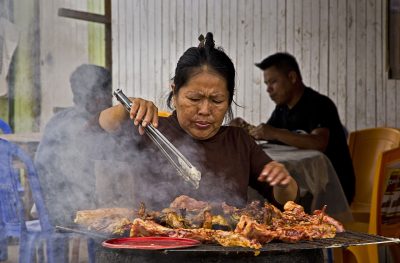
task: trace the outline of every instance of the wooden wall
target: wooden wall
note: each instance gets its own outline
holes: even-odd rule
[[[197,38],[200,33],[213,32],[217,44],[223,47],[235,63],[237,72],[237,87],[236,102],[243,107],[235,107],[234,114],[243,117],[254,123],[265,121],[275,106],[267,95],[260,71],[253,65],[268,55],[278,51],[288,51],[297,57],[306,84],[327,95],[337,104],[342,121],[350,131],[369,127],[384,126],[400,127],[400,81],[388,80],[387,67],[386,36],[387,2],[383,0],[119,0],[113,2],[113,68],[114,88],[121,88],[131,96],[139,96],[155,100],[161,109],[165,109],[165,99],[169,89],[169,80],[172,76],[177,60],[186,48],[199,44]]]
[[[84,63],[89,63],[104,66],[105,62],[104,49],[105,51],[104,32],[104,26],[99,24],[68,18],[58,16],[58,12],[59,8],[66,8],[81,11],[104,14],[104,0],[89,0],[85,1],[77,0],[40,0],[40,54],[41,62],[40,66],[41,74],[41,89],[42,93],[41,102],[41,129],[43,129],[48,120],[53,116],[55,108],[60,108],[69,107],[73,105],[71,88],[69,82],[70,74],[80,65]]]

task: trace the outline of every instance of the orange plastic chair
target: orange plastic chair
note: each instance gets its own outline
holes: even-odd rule
[[[170,112],[164,111],[158,111],[158,116],[161,117],[168,117],[172,114]]]
[[[400,238],[400,215],[389,217],[390,219],[383,223],[383,216],[386,214],[382,212],[382,203],[384,200],[384,195],[389,196],[390,193],[386,192],[389,180],[400,180],[400,147],[383,152],[379,157],[378,165],[374,182],[372,196],[370,217],[369,228],[368,232],[371,234],[375,234],[390,237]],[[373,259],[378,260],[377,245],[368,247],[371,260]],[[390,200],[392,205],[394,200]],[[390,205],[388,209],[391,209]]]
[[[380,128],[375,128],[367,129],[351,132],[349,138],[349,148],[353,163],[356,179],[356,187],[355,196],[351,207],[355,221],[368,223],[371,203],[372,187],[377,164],[378,156],[384,151],[400,146],[400,131],[396,129],[382,127]],[[367,231],[369,229],[356,229],[351,230],[359,231],[363,230]]]
[[[369,224],[360,222],[359,225],[363,224],[363,230],[368,229],[368,233],[383,236],[400,238],[400,217],[393,217],[394,221],[390,221],[386,223],[382,223],[382,205],[383,197],[387,188],[390,176],[396,177],[398,178],[396,173],[400,171],[400,147],[384,152],[379,154],[373,184],[373,188],[371,200],[370,217]],[[353,247],[349,247],[343,254],[345,262],[379,262],[378,249],[377,245],[368,245],[370,246]],[[399,262],[399,257],[394,262]],[[396,257],[396,254],[391,255]]]
[[[351,207],[355,221],[350,223],[345,224],[346,229],[359,232],[368,232],[374,216],[376,217],[376,210],[372,210],[372,200],[375,207],[379,202],[372,198],[373,194],[373,187],[377,192],[375,181],[380,179],[381,159],[384,151],[399,147],[400,143],[400,131],[392,128],[374,128],[357,131],[350,133],[349,142],[349,147],[353,162],[356,178],[356,191],[354,200]],[[343,250],[343,262],[378,262],[378,257],[377,246],[369,245],[371,246],[353,246]]]

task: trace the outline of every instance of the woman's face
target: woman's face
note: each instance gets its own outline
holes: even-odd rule
[[[229,95],[225,79],[217,73],[211,72],[206,69],[192,76],[186,85],[181,87],[178,93],[174,92],[174,101],[178,120],[181,127],[189,134],[196,139],[203,140],[210,138],[216,134],[222,124],[225,115],[229,107]]]

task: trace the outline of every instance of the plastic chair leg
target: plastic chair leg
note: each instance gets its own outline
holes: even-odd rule
[[[95,261],[96,255],[95,254],[96,245],[95,241],[91,238],[88,238],[87,242],[88,250],[88,259],[89,263],[95,263],[96,259]]]
[[[4,239],[0,241],[0,261],[6,261],[8,258],[8,244],[7,239]]]
[[[46,246],[46,250],[47,258],[49,263],[58,263],[69,262],[69,256],[68,258],[69,248],[69,241],[68,237],[61,236],[57,236],[59,237],[47,238]]]
[[[344,250],[343,256],[344,262],[349,263],[349,262],[366,263],[373,262],[371,261],[370,260],[368,250],[368,246],[351,246]]]
[[[28,235],[24,235],[24,234],[20,237],[19,254],[19,261],[20,263],[33,262],[34,257],[36,250],[36,242],[39,242],[38,236],[36,234]]]

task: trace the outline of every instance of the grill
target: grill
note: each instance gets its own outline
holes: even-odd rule
[[[390,238],[363,233],[348,231],[341,233],[337,233],[336,237],[331,239],[318,239],[311,241],[302,241],[295,243],[272,242],[264,245],[260,250],[260,254],[258,256],[253,249],[238,247],[225,247],[218,245],[212,245],[204,244],[199,246],[182,249],[170,249],[158,251],[153,251],[122,249],[115,249],[105,248],[101,246],[101,242],[109,238],[93,232],[71,228],[66,228],[56,227],[60,231],[67,231],[76,232],[93,238],[97,241],[96,256],[97,262],[153,262],[157,263],[186,262],[222,262],[291,262],[324,262],[322,249],[374,244],[400,243],[400,239],[394,238]]]

